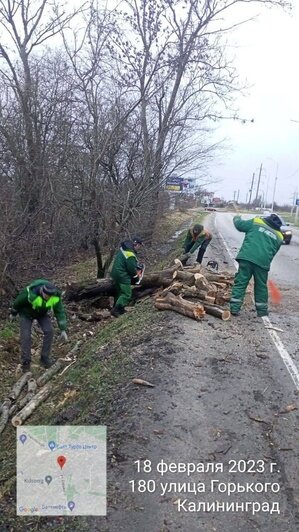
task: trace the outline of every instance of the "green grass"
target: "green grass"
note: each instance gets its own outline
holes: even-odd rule
[[[16,334],[16,330],[15,326],[11,323],[7,323],[0,331],[0,339],[7,339],[14,338]]]

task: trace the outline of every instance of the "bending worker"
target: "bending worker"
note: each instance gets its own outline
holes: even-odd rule
[[[50,281],[39,279],[32,282],[22,290],[13,302],[11,310],[11,318],[20,315],[21,360],[23,372],[29,371],[31,362],[31,331],[34,318],[43,332],[43,343],[41,353],[40,362],[44,367],[49,368],[53,363],[50,357],[53,338],[54,333],[50,318],[47,311],[53,310],[58,326],[61,332],[61,339],[67,341],[68,339],[66,331],[67,323],[65,311],[61,299],[61,293]]]
[[[198,248],[198,252],[196,260],[197,263],[201,264],[203,259],[204,254],[210,242],[211,242],[212,236],[201,224],[195,224],[194,227],[189,229],[186,236],[183,246],[184,250],[184,255],[182,255],[180,259],[184,266],[194,251],[195,252]]]
[[[130,302],[132,298],[132,291],[131,284],[137,284],[139,280],[143,270],[142,266],[138,264],[136,254],[139,249],[143,245],[142,241],[139,237],[135,237],[130,241],[125,241],[121,243],[121,246],[115,257],[111,272],[111,276],[116,285],[116,290],[115,303],[111,313],[113,316],[117,317],[121,315],[125,312],[125,308]]]
[[[247,287],[252,276],[254,279],[254,295],[257,314],[260,317],[268,315],[268,291],[267,286],[268,274],[272,260],[278,251],[283,241],[283,236],[280,230],[282,223],[281,219],[274,213],[264,218],[257,217],[249,220],[243,220],[239,214],[233,218],[233,223],[238,231],[246,233],[243,243],[236,258],[239,264],[239,268],[236,274],[232,291],[230,303],[231,315],[239,315],[240,311],[245,295]]]

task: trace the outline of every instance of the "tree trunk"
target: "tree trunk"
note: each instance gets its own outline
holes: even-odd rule
[[[26,372],[14,385],[12,389],[8,394],[8,398],[14,401],[17,399],[28,380],[32,377],[32,373],[28,372]]]
[[[37,393],[25,407],[12,418],[12,425],[15,427],[22,425],[25,420],[32,414],[41,403],[47,399],[51,392],[51,388],[49,384],[47,384]]]
[[[9,399],[5,399],[2,405],[1,410],[2,416],[1,414],[0,425],[0,434],[2,433],[6,425],[9,418],[9,413],[11,405],[11,400]]]
[[[65,362],[63,359],[59,358],[45,373],[38,378],[36,382],[38,387],[44,386],[44,384],[48,382],[65,364]]]
[[[95,250],[97,265],[97,278],[99,279],[104,277],[105,273],[103,264],[102,255],[98,238],[95,236],[92,241],[93,247],[94,245]]]
[[[87,282],[86,284],[82,285],[73,284],[68,286],[66,291],[65,298],[66,301],[79,301],[83,299],[92,299],[101,296],[111,296],[115,294],[115,282],[111,279],[106,278],[98,280],[98,282]],[[169,286],[173,280],[173,274],[176,268],[169,269],[152,273],[146,273],[137,289],[138,291],[141,287],[144,289],[163,286]]]

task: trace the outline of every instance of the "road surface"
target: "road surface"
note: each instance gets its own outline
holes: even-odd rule
[[[135,358],[135,374],[155,384],[155,388],[129,387],[121,392],[123,412],[107,431],[118,436],[112,459],[113,467],[109,469],[110,494],[107,520],[90,518],[87,523],[90,531],[113,532],[140,532],[144,530],[152,532],[299,532],[299,465],[298,390],[263,320],[257,317],[253,306],[248,306],[239,316],[226,323],[208,315],[201,323],[170,312],[160,312],[160,328],[138,345],[138,358]],[[294,337],[298,333],[292,330],[298,316],[298,294],[293,285],[296,279],[297,242],[283,249],[275,264],[275,278],[281,286],[284,296],[283,304],[272,311],[270,320],[284,330],[280,335],[294,364],[297,356]],[[216,259],[224,269],[233,268],[232,256],[237,250],[243,237],[233,229],[231,214],[210,215],[207,222],[215,234],[205,259]],[[214,222],[221,234],[217,234]]]

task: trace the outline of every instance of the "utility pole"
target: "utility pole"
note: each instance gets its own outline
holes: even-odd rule
[[[255,174],[254,172],[253,174],[251,184],[251,186],[249,192],[249,198],[248,205],[252,204],[251,203],[251,200],[253,189]]]
[[[257,201],[258,197],[259,190],[260,184],[260,182],[262,170],[262,164],[261,162],[259,173],[257,188],[256,193],[256,198],[255,198]]]
[[[236,196],[236,191],[234,191],[233,195],[234,193],[233,199],[235,202]]]
[[[274,184],[273,195],[272,202],[272,206],[271,210],[273,213],[275,198],[276,188],[278,176],[278,164],[277,162],[276,169],[276,174]]]

